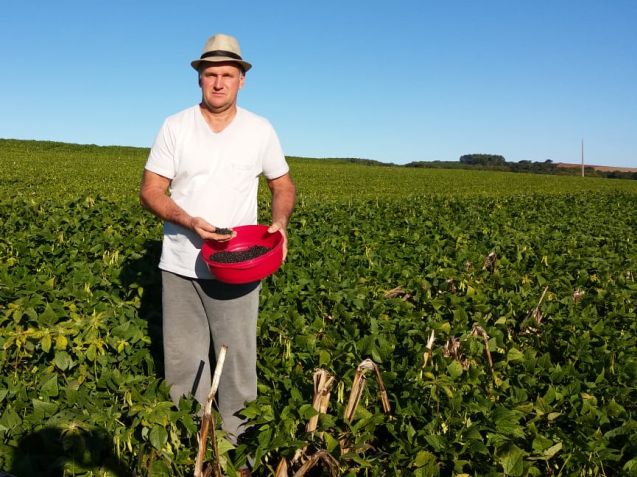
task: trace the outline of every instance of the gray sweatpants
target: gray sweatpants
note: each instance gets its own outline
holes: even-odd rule
[[[260,286],[259,282],[243,285],[231,285],[212,280],[193,279],[162,271],[163,340],[166,382],[171,386],[170,394],[173,401],[177,404],[181,396],[191,394],[202,361],[203,369],[195,393],[195,398],[204,406],[211,386],[211,375],[216,363],[215,357],[224,343],[228,347],[217,394],[218,408],[223,420],[222,427],[231,437],[240,435],[243,420],[234,414],[244,407],[245,402],[256,398],[257,392],[256,361],[256,332]],[[214,355],[210,352],[212,343]]]

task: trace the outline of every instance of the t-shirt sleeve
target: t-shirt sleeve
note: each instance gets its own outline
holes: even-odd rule
[[[176,173],[175,156],[175,139],[174,134],[171,130],[167,122],[164,122],[156,137],[152,147],[146,164],[145,169],[170,179],[174,178]]]
[[[267,179],[275,179],[284,175],[289,172],[289,167],[287,163],[277,135],[272,126],[269,126],[264,143],[262,168],[263,174]]]

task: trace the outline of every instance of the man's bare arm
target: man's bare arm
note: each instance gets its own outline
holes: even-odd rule
[[[275,179],[271,179],[267,181],[269,187],[272,195],[272,224],[269,228],[269,232],[281,231],[284,237],[284,259],[287,252],[287,235],[286,230],[289,220],[294,208],[296,200],[296,188],[289,173]]]
[[[190,215],[177,205],[167,193],[171,180],[165,177],[147,170],[144,170],[140,192],[140,201],[143,207],[151,212],[155,215],[163,220],[168,221],[183,227],[196,233],[204,240],[209,239],[220,241],[228,240],[237,234],[229,235],[223,235],[214,233],[217,228],[200,217],[194,217]]]

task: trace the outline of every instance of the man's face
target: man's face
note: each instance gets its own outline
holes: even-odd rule
[[[199,78],[199,84],[202,90],[202,98],[204,103],[211,112],[222,112],[236,105],[237,95],[244,82],[244,75],[238,66],[233,63],[208,63],[202,67]]]

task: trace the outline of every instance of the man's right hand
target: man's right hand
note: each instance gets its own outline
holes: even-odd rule
[[[200,217],[192,217],[190,227],[198,236],[204,240],[212,240],[220,242],[225,242],[230,240],[238,234],[233,230],[231,234],[217,233],[218,228],[210,224],[204,219]]]
[[[231,234],[216,233],[217,228],[209,223],[204,219],[200,217],[192,217],[177,205],[167,193],[171,180],[167,178],[145,169],[140,190],[140,199],[142,206],[150,211],[163,220],[169,221],[176,224],[194,231],[198,236],[204,240],[213,240],[221,242],[228,241],[236,236],[236,231]]]

